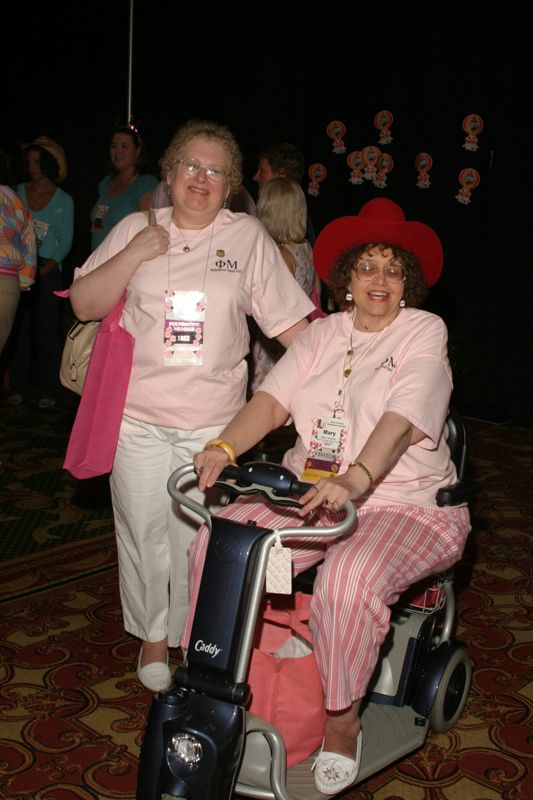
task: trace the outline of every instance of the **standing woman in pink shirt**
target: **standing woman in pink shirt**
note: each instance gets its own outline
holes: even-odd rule
[[[126,295],[122,324],[136,339],[132,370],[111,481],[119,560],[121,593],[126,630],[141,639],[137,674],[144,685],[157,692],[171,686],[167,647],[178,647],[188,607],[187,550],[195,532],[194,523],[179,513],[167,494],[166,482],[173,470],[189,461],[206,440],[216,441],[221,430],[245,402],[249,342],[247,315],[252,315],[268,337],[276,337],[286,348],[307,325],[306,316],[315,308],[289,272],[276,246],[261,223],[251,215],[231,213],[225,206],[241,185],[241,152],[230,130],[212,122],[190,121],[177,131],[161,161],[172,206],[156,210],[157,225],[147,226],[144,213],[132,213],[119,222],[75,275],[69,298],[80,320],[102,319]]]
[[[423,223],[407,221],[399,205],[382,197],[366,203],[357,216],[342,217],[326,226],[318,236],[313,253],[319,275],[327,281],[341,312],[316,321],[299,337],[269,373],[252,399],[222,432],[218,443],[207,442],[195,459],[202,490],[210,487],[229,460],[247,451],[273,429],[293,418],[299,436],[294,448],[287,453],[283,464],[313,486],[302,498],[303,507],[299,515],[241,499],[221,512],[221,516],[255,522],[270,529],[298,526],[309,513],[331,519],[348,500],[355,502],[359,518],[353,534],[324,545],[290,541],[295,573],[325,558],[315,582],[310,621],[316,655],[324,688],[327,719],[323,747],[315,766],[315,785],[323,794],[336,794],[356,782],[362,748],[359,709],[378,658],[379,649],[389,629],[390,607],[410,585],[458,561],[470,528],[467,506],[437,507],[436,491],[457,481],[446,438],[446,423],[452,386],[445,325],[439,317],[416,308],[439,277],[443,259],[441,243],[434,231]],[[199,573],[206,535],[203,528],[191,549],[192,573]],[[188,625],[183,644],[187,647]]]

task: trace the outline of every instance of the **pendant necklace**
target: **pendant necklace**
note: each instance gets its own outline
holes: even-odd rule
[[[205,285],[207,272],[212,246],[216,217],[210,225],[211,229],[209,238],[208,247],[203,279],[202,291],[205,291]],[[171,278],[171,249],[169,246],[168,253],[168,289],[170,292]],[[191,249],[180,228],[174,223],[175,227],[177,227],[185,243],[185,247],[181,248],[183,253],[189,253]],[[172,222],[172,218],[169,222],[169,238]],[[203,230],[206,228],[203,228],[199,230],[194,238]]]
[[[182,238],[186,245],[182,248],[182,253],[190,253],[191,247],[188,241],[185,237],[180,227],[175,222],[175,224]],[[200,228],[195,234],[190,241],[194,241],[199,234],[205,228]]]
[[[345,354],[341,382],[333,406],[333,418],[342,418],[344,415],[344,397],[346,386],[350,379],[356,367],[370,351],[379,340],[386,328],[376,332],[369,340],[354,348],[353,343],[353,331],[355,327],[355,313],[350,332],[349,346]]]

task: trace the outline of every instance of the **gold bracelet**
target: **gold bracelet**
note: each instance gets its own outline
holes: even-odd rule
[[[220,439],[210,440],[205,444],[203,449],[205,450],[211,447],[215,447],[223,450],[228,456],[231,462],[236,463],[236,459],[237,460],[235,451],[231,445],[224,441]]]
[[[369,481],[369,487],[374,483],[373,477],[370,471],[366,466],[366,465],[359,461],[356,461],[349,464],[349,467],[357,467],[361,469],[366,475]]]

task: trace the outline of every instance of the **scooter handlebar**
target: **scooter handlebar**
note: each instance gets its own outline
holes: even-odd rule
[[[216,485],[234,494],[241,495],[261,494],[266,499],[282,506],[302,507],[300,503],[293,498],[302,496],[311,488],[312,484],[299,481],[291,471],[277,463],[258,461],[251,461],[240,466],[234,465],[228,465],[221,473]]]
[[[249,462],[241,466],[229,465],[222,471],[216,484],[225,490],[240,495],[252,495],[260,493],[264,497],[277,505],[301,507],[294,495],[301,496],[313,485],[299,481],[293,473],[280,465],[267,462]],[[345,518],[334,525],[325,527],[320,526],[287,528],[279,532],[283,536],[296,535],[333,537],[343,535],[355,527],[357,517],[354,505],[349,501],[344,505]],[[207,526],[211,531],[211,514],[205,507],[180,490],[177,485],[186,476],[195,472],[194,464],[187,464],[172,472],[167,483],[167,489],[172,498],[180,504],[193,511],[205,521]]]

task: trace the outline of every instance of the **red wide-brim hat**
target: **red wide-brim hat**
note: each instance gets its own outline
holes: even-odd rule
[[[420,264],[428,288],[436,283],[442,271],[443,259],[443,251],[441,241],[432,228],[422,222],[406,220],[402,208],[394,201],[384,198],[376,198],[364,204],[357,216],[342,216],[326,225],[317,237],[313,252],[315,268],[322,280],[327,281],[331,268],[343,251],[359,245],[383,242],[400,247],[415,254]]]

